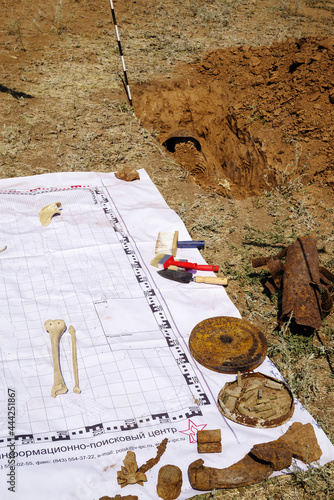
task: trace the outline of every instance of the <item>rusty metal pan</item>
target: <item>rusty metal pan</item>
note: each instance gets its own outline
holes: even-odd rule
[[[292,392],[284,382],[260,373],[247,373],[237,377],[237,380],[225,384],[219,393],[218,398],[218,405],[222,414],[229,419],[243,425],[262,428],[271,428],[279,426],[288,421],[292,416],[294,412],[294,400]]]

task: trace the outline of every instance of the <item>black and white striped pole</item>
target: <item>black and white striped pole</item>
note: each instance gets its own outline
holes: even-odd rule
[[[124,78],[128,100],[131,107],[133,107],[130,89],[128,81],[127,73],[123,54],[120,39],[117,25],[115,12],[112,0],[110,0],[110,4],[113,21],[115,28],[116,35],[119,51],[121,58],[122,65],[124,76]]]

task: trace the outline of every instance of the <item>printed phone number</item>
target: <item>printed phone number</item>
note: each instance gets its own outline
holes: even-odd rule
[[[96,457],[95,455],[91,454],[91,455],[76,457],[62,458],[50,460],[31,462],[33,461],[25,462],[16,462],[16,467],[29,466],[48,464],[55,463],[64,463],[68,462],[79,461],[95,459]],[[10,468],[9,464],[4,464],[6,465],[0,465],[0,470]]]

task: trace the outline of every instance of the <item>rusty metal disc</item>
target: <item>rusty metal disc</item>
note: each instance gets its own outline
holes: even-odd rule
[[[267,351],[267,343],[265,335],[257,328],[246,320],[230,317],[224,317],[220,316],[207,319],[196,325],[192,331],[189,340],[189,346],[192,356],[202,365],[214,371],[225,373],[232,373],[243,372],[252,370],[258,366],[264,361]]]

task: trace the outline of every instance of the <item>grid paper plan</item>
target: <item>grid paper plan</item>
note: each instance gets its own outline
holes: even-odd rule
[[[213,316],[241,316],[221,286],[192,283],[183,285],[160,278],[151,264],[158,232],[179,230],[180,239],[191,239],[181,220],[166,204],[144,170],[140,170],[140,180],[130,183],[118,180],[113,174],[77,173],[53,174],[0,181],[0,248],[7,247],[0,255],[0,485],[7,485],[9,467],[8,406],[8,391],[15,391],[15,456],[15,499],[38,500],[48,495],[51,499],[97,499],[104,495],[122,494],[115,477],[128,450],[136,451],[138,466],[156,454],[156,446],[167,436],[167,449],[159,464],[147,473],[148,481],[144,486],[130,484],[124,494],[138,495],[142,499],[157,499],[156,486],[159,466],[169,463],[180,466],[183,473],[183,486],[180,500],[197,493],[190,487],[187,476],[188,465],[197,458],[196,430],[222,428],[223,453],[204,456],[205,465],[222,468],[230,465],[244,456],[254,444],[273,440],[283,434],[293,421],[312,422],[323,453],[320,464],[334,459],[333,447],[323,432],[297,400],[292,420],[276,429],[252,429],[226,420],[218,410],[216,402],[218,393],[225,383],[236,377],[212,372],[195,363],[188,350],[188,338],[196,323]],[[51,398],[54,372],[50,336],[43,324],[48,320],[62,319],[67,327],[59,342],[59,360],[67,392]],[[53,217],[49,226],[42,226],[38,214],[42,208],[56,202],[61,202],[61,214]],[[80,394],[73,393],[74,379],[70,325],[75,327]],[[204,263],[198,250],[179,250],[177,257]],[[256,371],[282,378],[273,364],[267,358]],[[9,491],[4,498],[13,498],[13,492]]]

